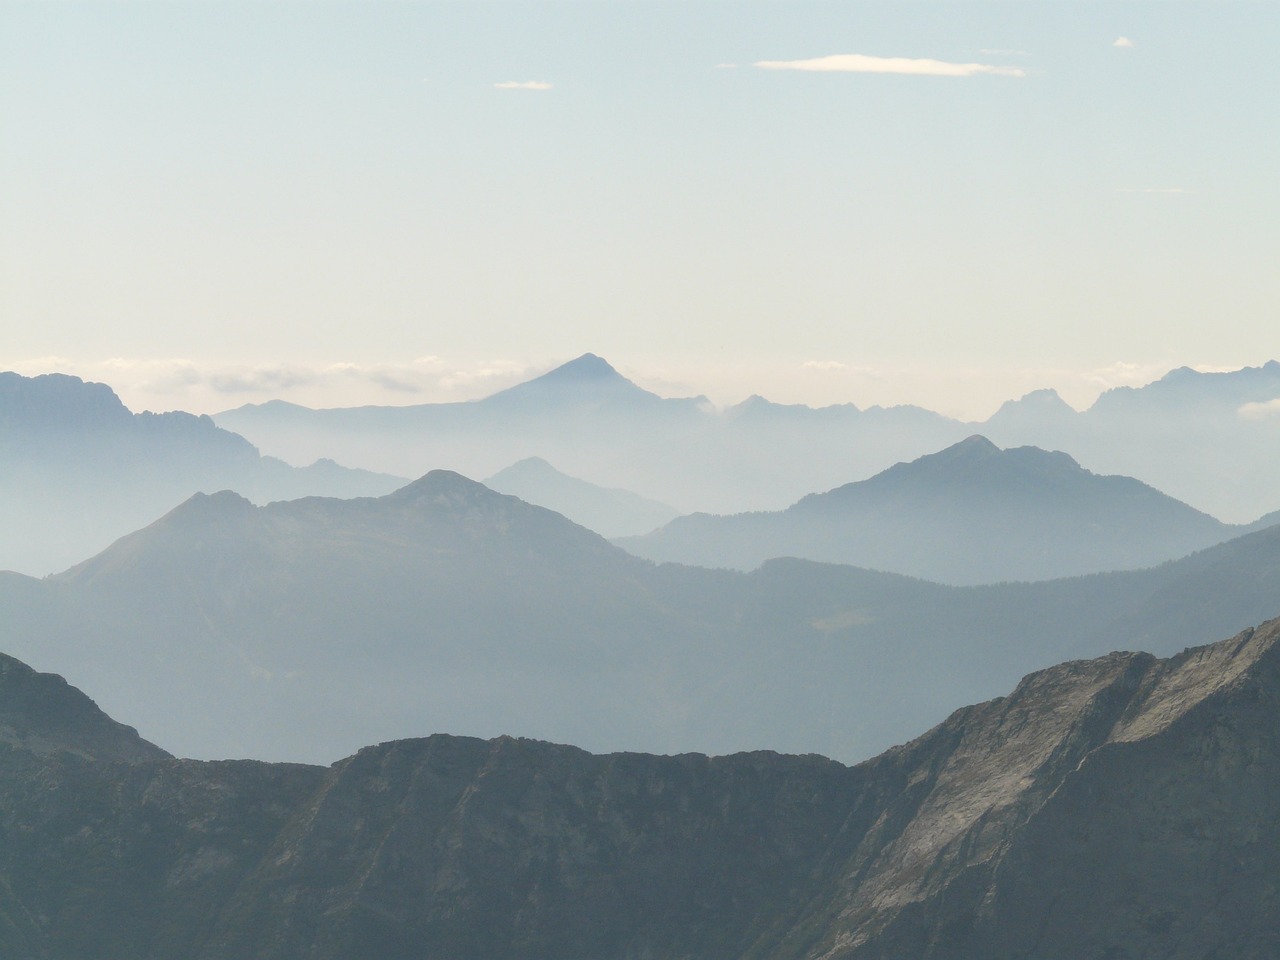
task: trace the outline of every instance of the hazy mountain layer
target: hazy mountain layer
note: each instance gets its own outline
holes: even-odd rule
[[[105,763],[0,744],[0,953],[68,960],[116,956],[160,960],[364,960],[480,960],[741,957],[759,960],[999,960],[1098,957],[1264,960],[1280,949],[1280,681],[1280,625],[1273,623],[1165,661],[1132,652],[1063,664],[1028,677],[1007,697],[960,710],[923,737],[852,769],[818,757],[593,754],[537,741],[436,736],[369,747],[330,768],[163,759]],[[33,730],[53,711],[28,700]]]
[[[981,427],[983,433],[1001,445],[1029,444],[1066,451],[1094,471],[1135,476],[1165,492],[1229,521],[1244,523],[1277,508],[1273,478],[1280,467],[1280,362],[1272,360],[1259,367],[1247,367],[1237,371],[1204,373],[1183,367],[1142,388],[1123,387],[1105,391],[1087,411],[1076,412],[1061,401],[1053,391],[1040,391],[1007,403]]]
[[[1029,445],[1066,452],[1090,471],[1134,477],[1221,519],[1243,523],[1280,507],[1271,478],[1280,472],[1280,362],[1228,373],[1202,373],[1182,368],[1147,386],[1106,391],[1089,410],[1078,413],[1048,389],[1008,403],[984,423],[964,423],[915,407],[857,409],[852,403],[817,409],[751,398],[724,411],[714,410],[703,398],[664,399],[629,382],[599,358],[588,354],[528,383],[478,402],[317,410],[276,402],[224,412],[215,419],[276,455],[300,463],[324,456],[369,468],[413,477],[434,468],[456,469],[473,476],[487,476],[521,458],[540,455],[572,475],[590,477],[606,486],[640,490],[682,510],[722,513],[781,508],[810,493],[869,477],[897,462],[919,457],[979,432],[1003,447]]]
[[[340,467],[328,459],[300,469],[263,455],[244,438],[216,426],[210,418],[180,413],[131,413],[109,387],[58,374],[28,378],[12,373],[0,373],[0,568],[40,575],[60,570],[101,549],[197,492],[234,488],[258,502],[312,495],[354,496],[389,492],[404,482],[398,478]]]
[[[587,354],[531,381],[475,402],[315,410],[280,402],[246,406],[215,415],[217,423],[244,435],[270,453],[298,463],[325,456],[372,469],[413,476],[441,467],[483,478],[523,458],[541,457],[573,476],[588,477],[606,487],[640,491],[683,512],[694,509],[739,510],[783,506],[808,493],[867,475],[893,462],[935,450],[972,432],[960,423],[917,408],[859,410],[851,404],[816,410],[776,405],[756,397],[727,412],[716,411],[704,397],[668,399],[641,389],[597,356]]]
[[[365,743],[438,731],[488,736],[516,733],[606,750],[725,752],[765,748],[860,760],[939,721],[956,706],[997,695],[1031,669],[1128,645],[1163,654],[1280,614],[1280,529],[1264,530],[1153,570],[1026,584],[961,589],[853,568],[798,561],[774,561],[749,574],[648,563],[557,515],[443,471],[378,499],[307,499],[258,507],[231,493],[200,496],[82,565],[47,580],[0,575],[0,648],[95,691],[108,711],[135,719],[168,749],[183,755],[331,761]]]
[[[675,509],[626,490],[606,488],[561,473],[541,458],[533,457],[518,462],[483,481],[491,490],[516,496],[527,502],[554,510],[578,524],[606,537],[620,537],[648,533],[678,516]]]
[[[1151,566],[1226,540],[1242,532],[1130,478],[1090,474],[1067,455],[1026,447],[1002,451],[982,436],[973,436],[943,451],[897,465],[869,479],[803,498],[785,511],[724,516],[697,514],[677,519],[648,535],[617,540],[629,551],[649,559],[750,570],[768,558],[788,556],[874,568],[952,584],[973,584],[1044,579]]]

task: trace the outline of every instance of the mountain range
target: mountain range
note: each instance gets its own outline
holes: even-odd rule
[[[1028,676],[1007,696],[960,710],[920,738],[852,768],[815,756],[590,754],[572,747],[507,737],[487,741],[441,735],[369,746],[330,767],[173,759],[109,718],[77,691],[6,656],[0,660],[0,954],[49,960],[127,957],[143,960],[358,960],[501,960],[588,957],[610,960],[740,957],[756,960],[1073,960],[1080,957],[1265,960],[1280,950],[1280,746],[1280,624],[1272,623],[1165,660],[1131,652],[1067,663]]]
[[[515,463],[482,482],[491,489],[558,512],[574,522],[608,538],[645,534],[673,520],[679,514],[674,508],[623,489],[601,487],[584,480],[563,474],[542,458],[530,457]]]
[[[260,503],[309,495],[355,496],[388,492],[403,484],[403,479],[340,466],[327,458],[300,469],[262,454],[244,438],[216,426],[209,417],[180,413],[131,413],[109,387],[54,373],[31,378],[0,372],[0,568],[40,575],[64,569],[167,511],[196,492],[233,488]]]
[[[1152,569],[1039,582],[960,588],[856,568],[795,560],[774,560],[749,573],[650,563],[563,518],[452,473],[436,472],[381,498],[309,498],[258,507],[232,492],[198,496],[86,562],[45,580],[0,574],[0,648],[95,691],[110,713],[127,714],[175,752],[198,757],[232,756],[329,762],[365,743],[438,731],[490,737],[512,732],[601,750],[714,751],[766,748],[859,761],[926,728],[962,704],[995,696],[1029,670],[1126,646],[1164,655],[1280,614],[1280,528],[1268,528]]]
[[[682,517],[649,534],[615,541],[629,551],[654,560],[751,570],[769,558],[787,556],[867,567],[958,585],[1046,579],[1153,566],[1253,530],[1227,525],[1132,478],[1094,475],[1065,454],[1026,447],[1003,450],[977,434],[942,451],[896,465],[871,478],[803,498],[787,510],[723,516],[696,514]]]
[[[1032,446],[1065,452],[1085,468],[1100,474],[1130,476],[1226,521],[1243,524],[1278,508],[1271,478],[1280,468],[1280,361],[1218,374],[1180,368],[1145,386],[1108,389],[1085,411],[1076,411],[1049,389],[1007,403],[984,422],[963,422],[913,406],[858,408],[850,403],[820,408],[773,403],[758,396],[719,410],[702,397],[667,399],[638,387],[596,355],[586,354],[536,379],[479,401],[463,403],[315,410],[276,401],[225,411],[214,418],[276,456],[304,464],[320,456],[405,477],[441,467],[483,477],[526,457],[540,456],[570,474],[656,498],[683,512],[733,513],[779,509],[809,494],[865,478],[980,433],[1002,447]]]

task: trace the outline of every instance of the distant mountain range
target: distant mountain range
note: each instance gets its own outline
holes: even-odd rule
[[[1032,446],[1065,452],[1091,472],[1134,477],[1223,520],[1244,524],[1280,506],[1271,478],[1280,470],[1280,361],[1227,373],[1201,373],[1183,367],[1144,387],[1109,389],[1085,412],[1074,411],[1049,389],[1007,403],[984,423],[965,423],[911,406],[859,409],[850,403],[822,408],[776,404],[756,396],[726,410],[716,410],[703,397],[667,399],[638,387],[597,356],[587,354],[531,381],[477,402],[318,410],[275,402],[218,413],[215,421],[290,462],[308,462],[322,456],[399,475],[415,476],[437,467],[485,477],[521,458],[540,456],[573,476],[588,476],[605,486],[641,491],[684,512],[730,513],[779,509],[811,493],[872,476],[898,462],[911,460],[980,433],[1002,447]]]
[[[1052,578],[1151,566],[1237,536],[1252,529],[1228,526],[1132,478],[1090,474],[1066,454],[1025,447],[1003,451],[977,434],[942,451],[891,467],[874,477],[803,498],[785,511],[721,516],[698,514],[682,517],[647,535],[616,540],[626,550],[650,559],[749,570],[770,558],[788,556],[868,567],[958,585]]]
[[[403,484],[400,478],[341,467],[323,458],[304,468],[295,468],[278,459],[263,456],[244,438],[216,426],[209,417],[180,413],[131,413],[108,386],[57,374],[29,378],[0,372],[0,568],[41,575],[59,570],[101,549],[198,492],[234,488],[259,503],[311,495],[353,496],[385,493]]]
[[[683,512],[692,509],[751,509],[788,503],[807,493],[864,475],[868,466],[928,453],[971,432],[946,418],[913,407],[861,412],[851,405],[818,411],[774,405],[757,397],[726,412],[716,411],[705,397],[667,399],[638,387],[598,356],[586,354],[533,380],[474,402],[315,410],[278,402],[246,406],[215,415],[218,424],[250,438],[262,448],[297,463],[323,456],[397,474],[416,476],[441,467],[473,476],[489,476],[518,460],[539,456],[573,477],[588,477],[604,487],[640,491]]]
[[[1154,569],[1038,583],[956,588],[895,575],[796,560],[769,562],[751,574],[654,564],[635,558],[561,516],[450,473],[437,472],[381,498],[312,498],[257,507],[231,492],[199,496],[85,563],[46,580],[0,575],[0,648],[94,690],[112,713],[126,713],[179,754],[330,761],[364,743],[435,731],[491,736],[515,732],[598,749],[730,751],[758,747],[860,760],[940,720],[954,707],[998,694],[1028,670],[1125,646],[1163,654],[1280,614],[1280,528],[1262,530]]]
[[[173,960],[361,960],[481,960],[741,957],[759,960],[1075,960],[1079,957],[1267,960],[1280,948],[1280,741],[1280,625],[1273,623],[1166,660],[1129,652],[1064,664],[1026,677],[1010,695],[961,710],[922,737],[852,769],[815,756],[589,754],[571,747],[506,737],[488,741],[439,735],[370,746],[331,767],[174,760],[105,716],[82,693],[0,656],[0,951],[6,957],[88,960],[105,956]]]
[[[576,523],[606,537],[620,537],[649,533],[679,515],[675,509],[626,490],[601,487],[583,480],[565,475],[541,458],[531,457],[518,462],[483,481],[490,489],[515,496],[529,503],[555,510]]]

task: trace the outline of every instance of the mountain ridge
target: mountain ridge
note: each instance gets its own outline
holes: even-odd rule
[[[367,746],[330,767],[162,758],[123,765],[0,745],[0,950],[69,960],[111,955],[248,960],[268,945],[275,958],[509,960],[530,956],[669,959],[735,955],[760,960],[1004,960],[1128,955],[1184,960],[1215,955],[1264,960],[1280,941],[1275,889],[1280,889],[1280,801],[1273,788],[1280,771],[1280,621],[1165,659],[1120,652],[1037,670],[1004,696],[960,709],[918,738],[851,768],[817,756],[592,754],[571,746],[508,736],[485,740],[440,734]]]
[[[1022,447],[1002,450],[986,438],[976,434],[945,449],[890,467],[870,478],[802,498],[784,510],[733,516],[690,515],[644,537],[617,539],[620,546],[653,560],[749,569],[772,557],[788,556],[874,568],[956,585],[1013,580],[1041,580],[1113,570],[1138,568],[1173,559],[1241,532],[1132,478],[1095,475],[1064,452]]]

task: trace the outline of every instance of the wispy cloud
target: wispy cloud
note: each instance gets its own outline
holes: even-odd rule
[[[1027,74],[1022,68],[975,63],[955,63],[931,59],[871,56],[856,54],[839,54],[809,59],[782,61],[773,60],[759,61],[753,65],[762,69],[819,72],[861,73],[953,77],[966,77],[980,75],[1023,77]]]
[[[715,65],[717,69],[736,69],[739,64],[733,63],[729,63],[719,63]]]
[[[402,362],[378,363],[353,362],[269,364],[198,364],[185,358],[112,358],[86,361],[63,357],[45,357],[3,362],[0,366],[30,376],[57,371],[110,385],[132,410],[187,410],[193,412],[217,412],[233,404],[281,398],[311,406],[342,406],[376,403],[436,402],[475,399],[512,385],[544,371],[524,363],[502,360],[457,363],[430,355]]]
[[[831,372],[845,371],[850,369],[847,364],[839,361],[831,360],[811,360],[803,363],[801,368],[807,370]]]
[[[1247,420],[1259,420],[1275,418],[1280,418],[1280,398],[1264,402],[1252,402],[1242,405],[1237,411],[1238,416]]]
[[[528,81],[506,81],[493,84],[494,89],[507,90],[521,90],[544,91],[549,90],[553,88],[553,84],[549,82],[530,80]]]
[[[1186,194],[1191,194],[1195,192],[1194,190],[1182,187],[1146,187],[1144,188],[1117,188],[1117,193],[1136,194],[1171,194],[1175,195]]]
[[[1112,44],[1113,47],[1122,48],[1130,48],[1134,47],[1133,41],[1124,36],[1119,36]]]

